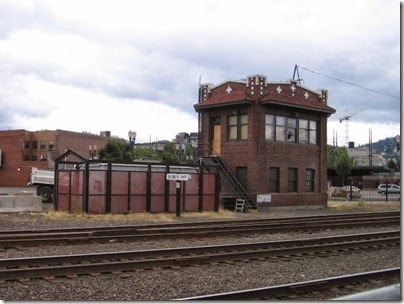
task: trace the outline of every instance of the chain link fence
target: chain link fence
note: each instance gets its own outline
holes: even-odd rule
[[[394,192],[394,193],[386,191],[381,192],[376,189],[367,189],[361,190],[354,186],[345,186],[343,187],[330,187],[328,191],[328,195],[329,199],[335,200],[352,201],[357,201],[361,200],[368,201],[400,201],[401,197],[400,192]]]

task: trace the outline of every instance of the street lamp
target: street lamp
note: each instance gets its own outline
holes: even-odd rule
[[[178,144],[177,142],[176,147],[178,157],[179,155],[179,160],[181,164],[183,162],[183,158],[185,150],[185,144]]]
[[[90,144],[89,149],[89,153],[91,160],[95,160],[94,159],[97,153],[97,147],[95,144],[93,148]]]
[[[131,150],[132,161],[134,161],[134,148],[136,137],[136,132],[131,130],[128,132],[129,142],[129,143]]]

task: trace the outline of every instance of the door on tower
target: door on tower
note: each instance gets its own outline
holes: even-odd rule
[[[221,129],[220,120],[218,119],[214,120],[213,121],[213,132],[211,141],[211,145],[212,149],[211,154],[216,155],[220,155],[221,151]]]

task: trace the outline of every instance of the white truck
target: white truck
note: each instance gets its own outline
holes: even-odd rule
[[[37,186],[37,195],[42,197],[42,202],[47,203],[51,203],[53,200],[53,196],[54,182],[55,178],[54,175],[55,173],[53,169],[38,169],[35,167],[33,167],[31,173],[30,179],[27,185]]]

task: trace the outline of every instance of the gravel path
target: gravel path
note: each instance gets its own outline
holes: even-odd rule
[[[115,300],[166,300],[215,293],[289,283],[351,273],[375,270],[400,266],[401,259],[400,248],[344,254],[336,256],[307,258],[303,260],[253,261],[246,263],[240,262],[228,264],[224,263],[183,268],[147,270],[96,276],[87,275],[53,281],[37,280],[25,283],[0,284],[0,299],[5,300]],[[244,238],[237,237],[205,238],[197,240],[160,240],[144,242],[95,244],[62,246],[47,246],[35,248],[9,249],[0,251],[0,258],[81,253],[147,249],[231,243],[278,240],[385,230],[399,229],[401,228],[392,226],[381,228],[367,228],[327,230],[309,234],[299,233],[282,233],[267,235],[259,234]],[[113,219],[107,217],[103,219],[83,218],[57,219],[38,214],[0,214],[0,230],[17,229],[34,229],[52,227],[83,227],[109,225],[145,224],[157,222],[149,219],[143,220],[127,218]],[[337,213],[342,211],[326,209],[325,210],[283,211],[267,213],[237,214],[237,218],[278,217],[286,217],[320,214]],[[181,218],[176,221],[193,221],[212,220],[211,218]]]

